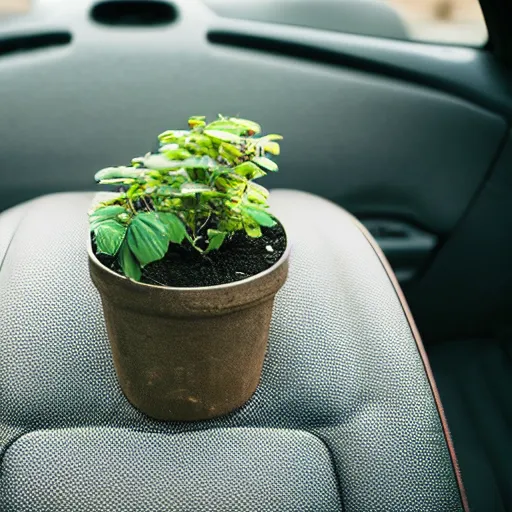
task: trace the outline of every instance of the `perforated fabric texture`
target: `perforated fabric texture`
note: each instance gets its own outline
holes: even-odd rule
[[[318,438],[306,432],[263,429],[216,429],[170,436],[158,433],[143,433],[120,429],[73,429],[75,430],[40,431],[23,436],[8,452],[4,460],[4,488],[11,504],[16,504],[16,510],[69,510],[74,512],[98,510],[113,510],[121,512],[154,510],[199,512],[213,510],[233,511],[258,511],[264,503],[265,510],[284,512],[297,510],[335,512],[340,510],[340,502],[334,470],[327,447]]]
[[[286,445],[295,459],[291,474],[304,498],[307,480],[324,493],[321,499],[346,511],[376,511],[447,512],[463,510],[453,468],[433,396],[414,338],[398,297],[378,257],[349,215],[333,204],[304,193],[281,191],[272,194],[273,210],[284,223],[293,246],[289,279],[276,298],[268,351],[259,388],[247,405],[227,416],[206,422],[178,423],[153,421],[132,407],[124,397],[116,380],[98,294],[89,279],[86,253],[87,215],[93,194],[82,193],[47,196],[24,205],[24,216],[0,268],[0,435],[4,457],[0,478],[1,511],[22,510],[110,510],[108,503],[89,509],[84,497],[101,467],[104,484],[127,510],[134,510],[131,501],[146,497],[144,512],[160,511],[161,487],[150,479],[126,473],[127,482],[120,481],[115,464],[106,464],[117,451],[125,458],[128,444],[144,471],[156,472],[171,485],[177,473],[184,486],[190,474],[190,487],[205,474],[213,474],[224,459],[240,460],[252,445],[250,461],[270,466],[267,498],[255,507],[259,510],[274,510],[271,500],[283,495],[277,481]],[[218,433],[224,457],[197,458],[197,439],[178,434],[211,430],[211,444]],[[220,476],[205,486],[194,503],[197,511],[217,489]],[[172,510],[190,510],[189,496],[176,493]],[[37,486],[22,477],[37,472],[42,480],[54,485]],[[57,484],[55,466],[59,461],[70,470]],[[332,501],[331,468],[336,477],[339,502]],[[252,509],[253,499],[243,494],[240,508]],[[306,476],[312,461],[315,465],[314,479]],[[330,462],[311,436],[330,453]],[[135,495],[123,491],[128,482],[134,487]],[[58,502],[57,493],[66,494],[66,502]],[[45,506],[51,498],[60,508]],[[169,454],[168,459],[155,456],[160,452]],[[254,435],[254,429],[263,429],[261,435]],[[236,427],[237,435],[226,432]]]

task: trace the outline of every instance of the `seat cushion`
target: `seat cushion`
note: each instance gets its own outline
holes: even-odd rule
[[[170,436],[160,433],[141,433],[124,429],[85,429],[81,428],[32,432],[21,437],[9,448],[3,462],[3,487],[5,494],[5,506],[15,511],[66,510],[76,512],[101,510],[142,512],[156,510],[201,512],[210,510],[258,511],[263,503],[266,510],[280,512],[294,511],[335,512],[341,509],[335,473],[328,449],[316,436],[300,431],[261,429],[216,429]]]
[[[266,359],[260,384],[252,399],[240,409],[224,417],[196,423],[154,421],[131,406],[122,393],[116,379],[98,293],[89,279],[86,254],[87,214],[93,194],[81,193],[47,196],[27,203],[0,270],[0,450],[8,452],[0,473],[0,510],[15,510],[16,496],[35,507],[30,510],[113,510],[108,502],[87,506],[88,480],[79,478],[80,472],[112,459],[115,452],[126,455],[126,437],[101,432],[107,429],[129,431],[134,455],[143,471],[150,470],[146,454],[136,446],[153,446],[148,453],[170,450],[162,472],[175,471],[193,497],[194,484],[203,472],[211,474],[217,462],[197,459],[197,437],[180,437],[178,454],[176,437],[185,433],[237,429],[237,435],[223,435],[222,450],[234,461],[243,459],[249,443],[267,467],[273,494],[282,465],[272,457],[276,436],[254,437],[253,429],[279,429],[292,436],[295,431],[308,432],[329,452],[337,482],[338,503],[334,497],[322,498],[346,511],[398,511],[447,512],[463,510],[457,475],[424,358],[397,291],[374,247],[357,222],[339,207],[310,194],[281,190],[272,194],[273,210],[285,225],[292,247],[289,279],[276,298]],[[160,511],[161,488],[146,475],[136,498],[147,497],[145,511]],[[316,470],[311,481],[319,491],[331,488],[325,453],[311,451]],[[38,500],[42,490],[22,475],[34,476],[36,471],[45,485],[45,498],[56,505],[47,509]],[[59,480],[55,464],[71,467],[79,458],[84,467]],[[103,474],[121,500],[123,493],[114,470]],[[303,486],[307,480],[296,459],[289,475]],[[85,448],[87,436],[96,437],[97,451]],[[87,432],[80,449],[71,449],[81,432]],[[271,501],[263,501],[255,508],[274,511]],[[252,508],[253,502],[246,493],[240,497],[246,507]],[[301,455],[297,443],[289,440],[291,452]],[[212,502],[210,510],[224,510],[221,504]],[[239,442],[244,429],[248,429],[245,445]],[[26,434],[52,429],[45,434]],[[56,452],[49,458],[51,445]]]

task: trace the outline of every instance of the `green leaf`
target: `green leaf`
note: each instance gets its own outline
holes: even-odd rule
[[[190,132],[186,130],[168,130],[158,135],[158,139],[163,142],[170,142],[179,138],[189,136]]]
[[[94,177],[97,182],[113,179],[130,178],[136,179],[144,174],[143,170],[132,167],[119,166],[121,167],[109,167],[101,170],[96,173]]]
[[[180,190],[181,195],[194,195],[200,193],[208,192],[212,191],[212,188],[208,186],[201,183],[191,182],[186,182],[181,185]]]
[[[191,116],[188,121],[188,123],[191,128],[205,126],[205,116]]]
[[[244,212],[257,222],[260,226],[269,227],[274,227],[277,223],[273,217],[270,214],[263,210],[249,207],[244,208]]]
[[[206,191],[201,193],[201,199],[208,200],[218,198],[224,198],[229,197],[229,195],[225,193],[215,189],[211,189],[210,191]]]
[[[231,210],[232,214],[237,214],[241,213],[241,199],[239,196],[233,195],[231,196],[230,196],[228,200],[224,201],[224,205],[230,210]]]
[[[169,185],[163,185],[165,186],[161,186],[156,189],[156,194],[160,196],[165,196],[169,197],[176,196],[180,196],[180,191],[179,189]]]
[[[284,139],[281,135],[274,134],[270,134],[259,138],[250,140],[250,144],[253,148],[255,147],[263,149],[263,151],[270,153],[273,155],[280,155],[280,145],[275,141]]]
[[[94,231],[95,239],[98,252],[114,256],[116,255],[126,235],[127,227],[112,219],[106,220],[98,224]]]
[[[250,180],[258,178],[267,175],[259,166],[254,163],[250,161],[246,161],[239,165],[232,170],[237,174],[241,176],[245,177]]]
[[[235,162],[236,157],[235,157],[227,151],[225,149],[222,144],[221,144],[218,152],[219,156],[223,158],[229,165],[233,165]]]
[[[139,192],[139,187],[140,188],[139,184],[135,183],[128,189],[126,193],[126,197],[129,199],[133,199],[134,198],[136,193]],[[140,190],[141,193],[143,191],[141,190]]]
[[[127,239],[129,247],[141,265],[143,267],[152,262],[162,259],[165,255],[168,249],[169,243],[169,239],[166,228],[162,222],[160,221],[156,212],[148,212],[146,213],[140,213],[135,216],[129,226],[127,235]]]
[[[131,160],[132,167],[133,166],[139,163],[139,165],[143,163],[144,159],[144,157],[136,157]]]
[[[141,277],[141,270],[140,266],[138,262],[131,251],[127,242],[125,241],[122,245],[119,252],[118,259],[120,265],[123,272],[125,276],[136,281],[140,281]]]
[[[226,153],[238,158],[239,157],[243,156],[243,153],[235,146],[231,144],[227,143],[222,143],[219,148],[219,152],[222,150],[226,152]]]
[[[169,160],[165,155],[161,154],[149,154],[144,159],[144,166],[148,169],[159,171],[169,171],[181,167],[182,162],[179,160]]]
[[[246,132],[252,132],[252,134],[259,134],[261,131],[261,126],[257,123],[253,121],[245,119],[237,118],[232,118],[234,117],[230,118],[229,117],[229,121],[243,127]]]
[[[169,160],[163,155],[150,155],[145,160],[145,165],[148,169],[152,169],[160,171],[171,171],[179,169],[208,169],[218,166],[217,162],[208,156],[194,157],[183,160]]]
[[[90,228],[93,232],[98,226],[98,225],[107,220],[115,220],[120,214],[124,214],[129,212],[123,207],[118,205],[112,205],[110,206],[101,207],[93,211],[89,215]]]
[[[223,243],[226,237],[227,233],[226,232],[210,229],[207,232],[209,241],[207,249],[206,248],[205,253],[209,253],[213,250],[218,250]]]
[[[258,238],[262,236],[261,228],[260,227],[258,223],[251,217],[247,215],[244,215],[243,220],[243,222],[244,228],[248,236],[254,238]]]
[[[264,157],[256,157],[252,159],[252,161],[267,171],[274,172],[278,171],[278,167],[277,164],[268,158]]]
[[[241,219],[237,216],[228,216],[230,217],[225,216],[223,220],[219,222],[218,227],[218,231],[224,231],[228,233],[232,233],[243,229],[243,224]]]
[[[162,153],[166,151],[171,151],[176,150],[180,148],[180,144],[176,143],[171,143],[167,144],[162,144],[158,151]],[[150,155],[145,155],[148,156]]]
[[[174,148],[174,146],[178,146],[175,144],[170,144],[165,146],[164,146],[159,149],[160,153],[164,154],[167,159],[172,160],[184,160],[192,156],[190,152],[185,149],[177,147],[178,148]],[[171,146],[174,149],[169,149]]]
[[[214,121],[206,126],[205,130],[210,131],[220,131],[238,136],[240,136],[247,131],[244,127],[239,124],[235,123],[230,120],[224,119],[219,119]]]
[[[257,183],[249,182],[247,190],[247,199],[252,202],[260,204],[266,204],[269,196],[269,193],[267,189]]]
[[[174,179],[177,178],[189,180],[190,179],[189,175],[185,169],[181,169],[174,171],[170,171],[166,174],[169,174],[167,175]]]
[[[265,152],[271,153],[271,154],[276,156],[280,154],[280,146],[277,142],[267,142],[262,146]]]
[[[207,170],[213,168],[214,168],[218,165],[216,161],[208,156],[202,156],[200,157],[190,158],[182,161],[182,168],[203,169]]]
[[[261,144],[262,142],[271,141],[283,140],[283,136],[276,134],[269,134],[257,139],[255,139],[258,144]]]
[[[233,173],[223,172],[221,175],[215,178],[215,185],[220,191],[225,192],[229,194],[235,194],[241,192],[246,188],[247,180],[237,174]]]
[[[187,232],[185,226],[179,217],[173,213],[169,212],[158,212],[158,216],[161,221],[164,225],[166,229],[167,235],[171,242],[177,244],[181,244],[186,236]]]
[[[219,142],[240,143],[243,141],[238,135],[224,131],[216,130],[208,130],[210,129],[204,131],[204,134],[214,140]]]
[[[204,148],[208,149],[212,147],[212,142],[210,138],[202,134],[199,134],[195,133],[189,138],[190,142],[194,143]]]
[[[228,118],[221,117],[221,118],[207,125],[205,130],[218,130],[237,135],[241,135],[248,134],[253,135],[261,132],[261,128],[259,124],[249,120],[232,117]]]
[[[130,184],[130,185],[134,183],[136,179],[128,178],[115,178],[113,179],[107,179],[101,180],[100,179],[99,184],[103,185],[118,184],[126,184],[126,185]]]

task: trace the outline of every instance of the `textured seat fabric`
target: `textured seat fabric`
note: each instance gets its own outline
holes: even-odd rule
[[[148,418],[129,404],[117,384],[99,298],[88,274],[86,250],[87,214],[93,194],[82,193],[47,196],[21,206],[22,216],[8,212],[0,217],[0,233],[11,233],[12,239],[0,246],[8,249],[0,269],[0,444],[3,461],[0,470],[0,511],[138,511],[309,510],[447,512],[464,510],[457,475],[427,370],[399,296],[372,245],[353,218],[332,203],[304,193],[280,190],[272,195],[273,210],[284,223],[293,246],[289,279],[276,298],[268,350],[260,385],[250,401],[232,414],[213,420],[193,423],[161,422]]]
[[[23,436],[7,453],[4,460],[4,488],[11,502],[26,510],[68,510],[73,512],[103,510],[121,511],[128,510],[229,510],[246,511],[259,510],[264,503],[267,509],[286,512],[299,510],[335,512],[341,509],[335,472],[327,447],[315,436],[306,432],[264,429],[238,429],[232,428],[185,433],[171,436],[159,433],[144,433],[122,429],[84,429],[40,431]]]

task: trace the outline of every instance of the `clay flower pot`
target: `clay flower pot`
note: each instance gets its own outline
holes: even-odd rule
[[[288,271],[289,245],[280,260],[267,270],[241,281],[209,287],[187,288],[156,286],[136,282],[120,275],[101,264],[94,254],[89,240],[88,248],[90,275],[100,294],[118,380],[125,395],[134,406],[151,417],[162,420],[202,420],[226,414],[243,405],[254,393],[259,381],[267,345],[269,327],[275,295],[285,282]]]

